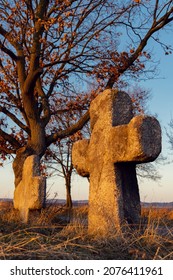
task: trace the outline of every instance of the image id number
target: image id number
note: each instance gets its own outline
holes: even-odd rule
[[[163,276],[162,269],[162,267],[151,267],[147,266],[149,267],[104,267],[104,275],[134,275],[132,276],[139,275],[150,275]]]

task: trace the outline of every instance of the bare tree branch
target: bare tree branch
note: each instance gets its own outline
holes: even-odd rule
[[[89,110],[82,116],[84,117],[81,117],[79,121],[70,127],[66,129],[53,134],[49,136],[48,136],[46,141],[47,145],[48,146],[53,143],[57,141],[59,139],[61,139],[74,134],[76,132],[82,129],[85,124],[89,121]]]
[[[13,147],[16,149],[19,149],[21,147],[19,142],[13,137],[9,134],[5,132],[1,129],[0,130],[0,136],[5,140],[9,142],[12,146]]]
[[[30,135],[30,131],[28,127],[21,122],[18,118],[4,107],[0,106],[0,112],[4,113],[6,116],[7,116],[13,121],[22,129]]]

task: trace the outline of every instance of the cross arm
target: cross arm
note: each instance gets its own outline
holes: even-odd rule
[[[113,147],[112,151],[111,160],[114,162],[132,162],[141,163],[153,161],[157,158],[161,151],[161,130],[159,122],[153,117],[147,116],[135,116],[127,125],[123,125],[117,126],[112,128],[111,145],[109,145]]]
[[[145,162],[149,162],[153,161],[157,158],[161,151],[161,128],[159,123],[156,118],[149,116],[137,116],[133,118],[129,124],[128,131],[128,143],[129,155],[130,153],[132,159],[137,162],[140,163]]]
[[[72,153],[72,159],[73,165],[79,174],[84,177],[88,177],[89,175],[89,164],[87,158],[89,144],[89,140],[87,139],[83,139],[78,141],[73,144]]]

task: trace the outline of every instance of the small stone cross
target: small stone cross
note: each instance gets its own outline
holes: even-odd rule
[[[46,179],[40,176],[40,159],[39,157],[35,155],[30,155],[32,156],[27,157],[24,163],[22,176],[22,180],[21,181],[15,189],[14,194],[14,208],[19,210],[21,218],[24,223],[27,223],[29,218],[29,210],[36,210],[41,209],[44,205],[45,200],[46,184]]]
[[[136,164],[153,161],[159,154],[161,150],[161,131],[159,123],[155,118],[142,115],[133,117],[132,102],[128,94],[114,90],[106,90],[100,94],[91,102],[90,111],[91,138],[78,141],[73,145],[72,154],[72,158],[73,164],[77,171],[82,176],[90,176],[89,206],[88,227],[89,234],[98,234],[105,236],[115,230],[120,229],[124,220],[134,224],[139,223],[140,213],[140,201],[139,192],[136,174]]]

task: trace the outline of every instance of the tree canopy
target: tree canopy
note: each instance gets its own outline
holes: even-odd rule
[[[20,160],[21,164],[27,156],[34,153],[42,156],[50,145],[56,141],[72,134],[82,128],[89,118],[87,109],[90,101],[95,96],[95,92],[99,89],[117,87],[122,82],[125,76],[137,77],[145,72],[147,63],[151,58],[151,54],[145,48],[149,39],[153,39],[157,43],[161,45],[166,53],[169,53],[169,46],[159,40],[159,31],[173,22],[173,1],[145,0],[141,1],[85,0],[2,0],[0,4],[0,107],[0,156],[3,161],[8,155],[16,154],[16,160]],[[52,120],[55,114],[62,120],[70,111],[71,120],[65,130],[58,121],[55,126],[51,126]],[[83,110],[83,116],[78,119],[77,110]],[[20,173],[14,163],[14,171]]]

